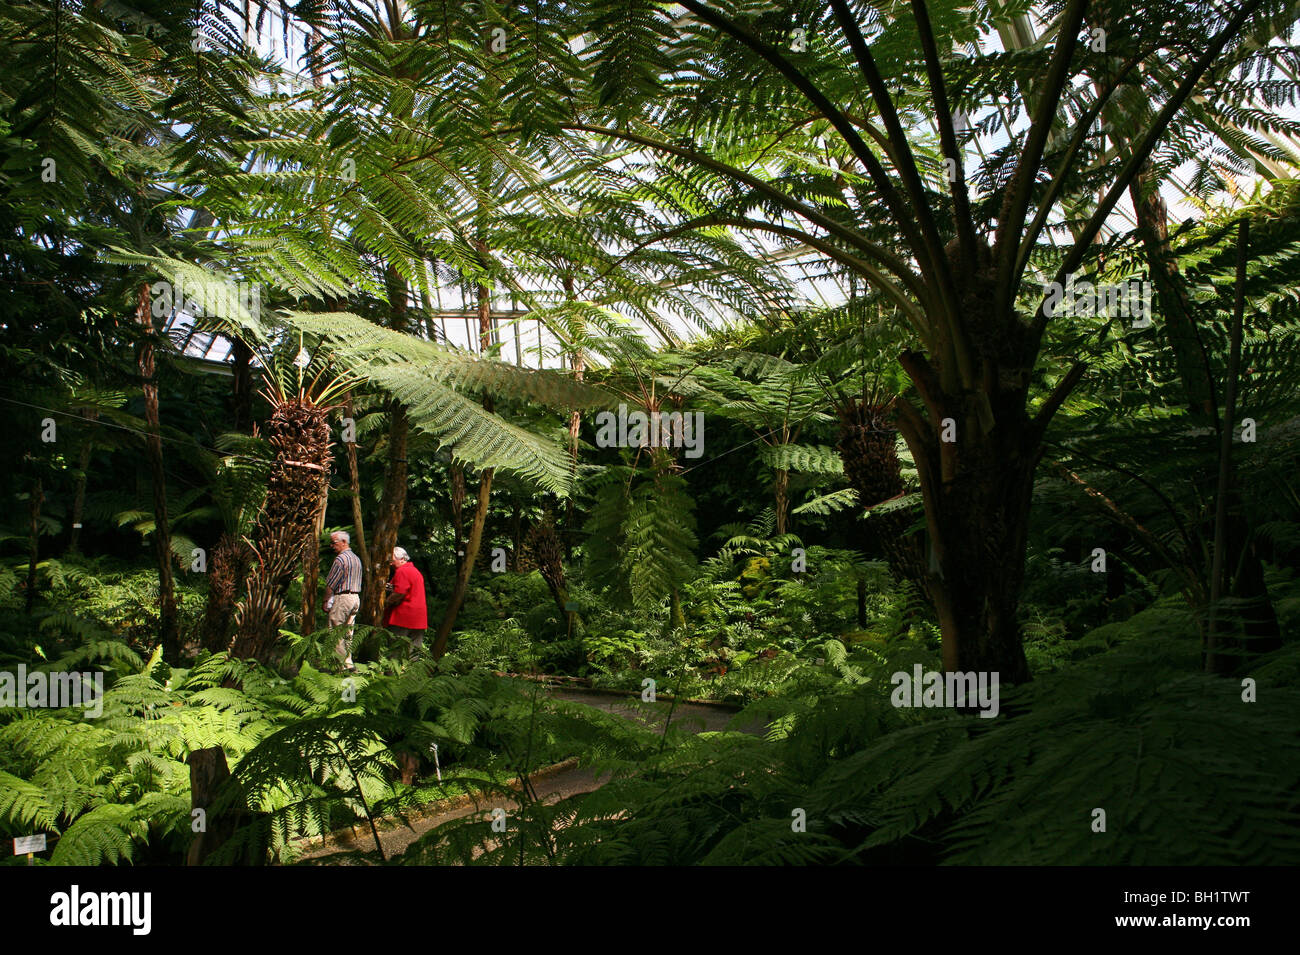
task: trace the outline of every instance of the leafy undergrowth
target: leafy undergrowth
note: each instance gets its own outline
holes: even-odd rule
[[[1169,607],[1154,607],[1119,629],[1096,635],[1110,652],[1086,655],[1031,683],[1002,693],[999,716],[990,720],[940,709],[896,709],[891,705],[889,675],[924,659],[916,653],[827,652],[830,666],[802,672],[791,692],[752,704],[737,720],[759,717],[772,721],[767,741],[739,734],[703,734],[638,762],[607,762],[619,777],[599,790],[552,806],[524,806],[507,836],[495,835],[480,822],[452,822],[425,835],[405,856],[406,863],[725,864],[858,863],[862,864],[1183,865],[1296,864],[1300,859],[1300,695],[1293,678],[1300,663],[1300,648],[1293,645],[1257,662],[1250,672],[1254,696],[1242,680],[1203,675],[1196,641],[1150,635],[1181,616]]]
[[[585,743],[563,737],[563,728],[583,724],[570,715],[552,721],[546,699],[518,681],[497,677],[487,670],[436,666],[424,657],[405,665],[387,659],[365,667],[351,680],[303,665],[292,678],[261,667],[206,654],[190,669],[171,668],[103,634],[48,667],[51,671],[96,666],[109,673],[99,715],[79,710],[5,710],[0,732],[0,820],[7,836],[42,830],[52,834],[50,864],[84,865],[119,862],[174,864],[183,860],[196,831],[222,818],[237,820],[237,830],[212,860],[218,862],[292,861],[296,841],[464,793],[503,791],[519,772],[557,761]],[[191,810],[189,755],[219,746],[230,763],[232,779],[199,817]],[[435,747],[443,781],[433,784]],[[403,765],[421,782],[401,783]]]

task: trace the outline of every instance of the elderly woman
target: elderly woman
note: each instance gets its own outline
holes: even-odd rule
[[[385,606],[383,626],[391,632],[407,638],[410,643],[409,655],[413,656],[422,647],[427,621],[426,597],[423,577],[411,563],[408,553],[401,547],[394,547],[390,561],[394,569]]]

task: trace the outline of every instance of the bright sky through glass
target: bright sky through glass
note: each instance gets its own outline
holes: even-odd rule
[[[528,318],[525,311],[500,293],[494,297],[502,359],[534,367],[558,367],[562,361],[559,342]],[[269,8],[259,29],[249,29],[246,41],[281,67],[280,88],[303,88],[312,82],[306,70],[307,29],[295,21],[285,22],[277,8]],[[466,302],[458,285],[440,282],[432,305],[437,335],[456,348],[478,351],[478,335],[472,302]],[[826,276],[818,253],[801,256],[787,254],[780,256],[781,264],[798,295],[813,305],[834,305],[847,299],[847,290],[836,280]],[[220,336],[195,331],[191,316],[177,313],[168,323],[168,331],[187,354],[217,361],[228,360],[230,344]],[[1161,189],[1175,223],[1200,212],[1188,199],[1185,182],[1194,166],[1190,163],[1181,168]],[[695,325],[670,312],[661,315],[664,324],[685,340],[699,333]],[[1107,223],[1114,230],[1132,229],[1132,210],[1126,196]],[[1006,144],[1008,134],[1003,130],[983,140],[970,152],[973,160]],[[777,252],[777,245],[762,237],[744,237],[756,252]],[[1241,194],[1249,196],[1255,185],[1256,176],[1237,181]],[[997,33],[986,36],[985,50],[1003,49]],[[1278,143],[1298,155],[1300,151],[1296,143]],[[269,91],[273,79],[267,76],[264,88]],[[423,305],[413,296],[411,304],[418,309]],[[715,314],[719,324],[728,316]],[[327,76],[326,83],[339,78]],[[1287,112],[1300,117],[1295,109]]]

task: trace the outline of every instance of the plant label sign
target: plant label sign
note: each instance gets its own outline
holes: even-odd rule
[[[18,855],[42,852],[46,850],[46,836],[43,832],[42,834],[14,838],[14,855]]]

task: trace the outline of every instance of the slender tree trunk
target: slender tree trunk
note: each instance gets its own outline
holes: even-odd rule
[[[571,476],[575,485],[578,460],[579,439],[582,420],[581,412],[575,408],[570,414],[569,427],[569,445]],[[572,544],[576,529],[575,496],[572,490],[566,502],[563,540],[564,558],[567,562],[572,559]],[[574,379],[580,382],[584,380],[585,366],[585,351],[579,343],[574,349],[571,356],[572,368]],[[573,301],[575,297],[573,277],[566,274],[563,282],[567,300]],[[575,337],[583,335],[586,330],[581,322],[575,322]]]
[[[1236,298],[1232,319],[1223,419],[1220,428],[1219,466],[1215,494],[1215,517],[1210,578],[1209,616],[1205,637],[1205,672],[1229,674],[1251,656],[1281,648],[1280,626],[1266,587],[1261,563],[1252,545],[1252,535],[1241,509],[1240,497],[1235,485],[1231,449],[1235,418],[1245,300],[1245,286],[1249,240],[1249,223],[1243,219],[1239,225],[1236,279]],[[1220,634],[1219,601],[1225,589],[1241,602],[1241,620],[1245,640],[1239,641]],[[1227,559],[1233,559],[1234,574],[1228,570]]]
[[[470,575],[480,547],[488,509],[493,472],[490,467],[482,472],[476,506],[469,539],[465,547],[465,554],[447,607],[438,629],[431,652],[434,659],[439,659],[445,654],[448,640],[467,592]]]
[[[362,606],[360,616],[362,622],[377,626],[381,623],[389,570],[388,558],[396,544],[405,506],[407,487],[407,461],[409,430],[409,420],[404,408],[394,400],[388,403],[390,421],[385,480],[371,537],[369,551],[370,561],[363,587]]]
[[[165,660],[174,664],[179,662],[179,642],[177,613],[172,568],[172,554],[167,509],[165,476],[161,443],[158,390],[155,375],[155,358],[151,306],[150,283],[141,283],[138,291],[136,316],[143,332],[137,350],[137,366],[142,381],[147,429],[146,458],[151,477],[155,527],[152,536],[159,577],[160,636]]]
[[[459,568],[464,556],[464,504],[467,492],[464,471],[463,467],[457,462],[453,461],[450,468],[451,488],[451,503],[456,563],[459,573]]]
[[[1217,416],[1215,389],[1208,356],[1198,330],[1196,314],[1169,244],[1167,207],[1148,162],[1129,189],[1134,206],[1139,235],[1142,241],[1152,281],[1160,296],[1162,326],[1186,394],[1189,409],[1209,425]]]
[[[355,441],[344,442],[348,462],[352,513],[354,526],[352,537],[352,547],[357,553],[363,567],[369,567],[371,563],[366,543],[361,496],[357,446]],[[353,399],[350,394],[345,405],[345,414],[355,422]]]
[[[1160,294],[1161,318],[1192,416],[1206,426],[1226,430],[1229,443],[1233,427],[1232,410],[1225,408],[1225,420],[1219,422],[1216,389],[1208,354],[1199,333],[1197,315],[1168,240],[1168,212],[1147,164],[1129,191],[1153,283]],[[1210,569],[1211,609],[1204,636],[1207,643],[1206,666],[1211,672],[1225,672],[1241,662],[1242,658],[1230,659],[1215,652],[1220,621],[1215,619],[1215,587],[1222,582],[1223,568],[1233,568],[1227,592],[1239,600],[1247,615],[1243,621],[1251,654],[1268,652],[1282,645],[1280,627],[1251,528],[1242,507],[1229,455],[1221,446],[1217,452],[1228,472],[1221,472],[1215,493],[1216,503],[1222,501],[1213,532],[1219,569]],[[1228,388],[1235,390],[1237,369],[1229,368]]]
[[[328,503],[328,486],[318,508],[312,537],[304,548],[301,614],[301,635],[306,636],[314,632],[316,628],[316,610],[319,594],[318,586],[320,565],[319,543],[323,528]]]
[[[71,554],[78,554],[84,511],[85,496],[88,480],[88,470],[94,447],[93,423],[98,417],[98,412],[90,410],[84,413],[88,423],[87,432],[80,446],[77,475],[75,481],[71,520],[72,525],[70,533],[69,550]]]
[[[461,563],[452,595],[438,629],[432,652],[433,659],[438,659],[445,654],[450,633],[453,628],[468,588],[468,584],[481,544],[489,506],[493,469],[489,468],[482,471],[477,503],[469,537]],[[491,307],[490,292],[487,286],[479,285],[477,289],[480,345],[485,352],[491,343]],[[481,256],[486,264],[487,248],[480,240],[477,244]],[[483,405],[490,413],[493,409],[493,403],[490,397],[484,397]]]
[[[375,626],[381,625],[391,551],[396,546],[399,530],[403,519],[407,492],[409,420],[404,407],[391,399],[388,403],[390,425],[383,495],[379,504],[369,554],[371,561],[366,570],[359,621]],[[397,271],[390,267],[387,273],[387,288],[392,310],[390,327],[399,332],[407,331],[407,290],[405,282]]]
[[[251,364],[252,354],[251,348],[239,338],[235,337],[232,342],[233,374],[233,397],[235,430],[241,433],[251,433],[253,424],[253,393]]]
[[[39,557],[39,519],[44,497],[43,490],[43,483],[40,477],[36,477],[33,481],[29,502],[29,558],[26,584],[25,611],[29,615],[33,612],[36,588],[37,568]]]

